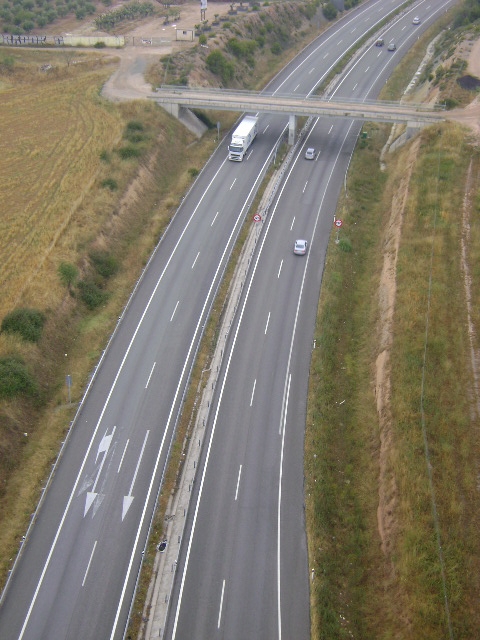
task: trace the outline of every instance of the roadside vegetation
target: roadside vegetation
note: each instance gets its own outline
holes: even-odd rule
[[[473,358],[477,350],[479,273],[477,268],[480,243],[480,142],[454,124],[447,124],[423,130],[403,148],[378,161],[389,132],[384,126],[366,125],[357,147],[337,215],[344,222],[336,245],[333,231],[322,286],[311,371],[305,452],[306,495],[311,581],[312,638],[474,638],[478,633],[480,617],[476,603],[480,591],[479,492],[478,381]],[[447,97],[459,104],[471,102],[476,91],[466,92],[459,83],[465,69],[454,48],[479,29],[469,21],[467,31],[446,31],[437,43],[434,58],[423,78],[432,91],[440,89],[438,102]],[[386,87],[384,98],[397,100],[418,66],[419,52],[412,51]]]

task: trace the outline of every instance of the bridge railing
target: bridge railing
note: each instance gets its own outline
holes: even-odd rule
[[[445,105],[443,104],[406,103],[402,103],[394,101],[364,100],[360,101],[349,97],[341,98],[313,95],[302,98],[298,94],[282,92],[274,92],[266,90],[260,92],[248,90],[194,87],[171,85],[161,85],[156,92],[169,92],[196,95],[200,93],[204,96],[219,99],[226,96],[230,96],[236,98],[260,99],[264,100],[266,98],[290,100],[301,100],[312,105],[328,103],[342,105],[348,104],[357,106],[362,105],[382,108],[397,108],[401,106],[420,112],[445,111]]]

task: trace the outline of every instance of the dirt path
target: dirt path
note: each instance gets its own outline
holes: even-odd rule
[[[113,101],[120,101],[145,98],[153,92],[150,84],[145,81],[144,76],[146,69],[152,64],[157,62],[161,56],[167,55],[196,45],[198,41],[190,42],[176,40],[176,29],[194,29],[195,25],[201,22],[199,2],[191,0],[178,6],[180,17],[176,22],[165,24],[165,17],[157,17],[135,22],[134,27],[124,31],[123,35],[128,36],[130,41],[138,44],[126,46],[122,49],[111,51],[104,51],[104,55],[110,55],[121,59],[118,69],[106,83],[101,94]],[[95,29],[94,20],[77,24],[67,21],[59,24],[62,34],[91,36],[100,35],[112,35]],[[218,2],[209,6],[206,11],[205,18],[210,24],[217,16],[225,16],[230,12],[231,8],[229,3]],[[162,38],[165,42],[159,46],[141,45],[142,40],[147,41],[152,38]],[[120,4],[112,5],[111,10],[117,8]]]

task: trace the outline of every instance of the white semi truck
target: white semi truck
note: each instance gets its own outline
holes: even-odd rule
[[[244,156],[257,134],[257,117],[253,116],[245,116],[232,134],[232,138],[228,148],[229,152],[228,159],[235,161],[242,161]]]

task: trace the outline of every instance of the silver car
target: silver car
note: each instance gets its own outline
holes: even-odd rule
[[[294,254],[297,255],[305,255],[307,251],[307,246],[308,244],[306,240],[302,239],[298,239],[295,241],[294,248]]]
[[[315,159],[315,149],[313,148],[307,148],[306,152],[305,153],[305,157],[307,160],[311,160]]]

